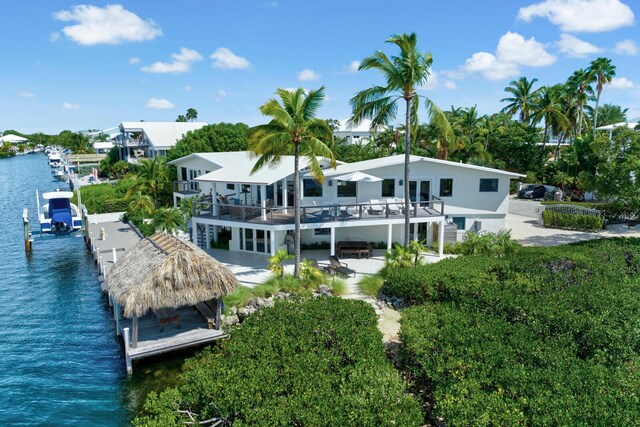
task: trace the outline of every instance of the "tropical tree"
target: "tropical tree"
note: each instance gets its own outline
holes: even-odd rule
[[[533,90],[533,85],[539,80],[535,78],[530,81],[525,77],[520,77],[520,79],[516,81],[511,81],[504,91],[512,95],[499,101],[510,103],[500,111],[512,115],[519,113],[520,121],[522,123],[529,123],[529,120],[533,112],[533,108],[539,89]]]
[[[320,183],[324,182],[324,177],[318,156],[322,156],[329,159],[332,167],[336,165],[334,153],[326,143],[331,143],[333,136],[332,132],[326,121],[315,117],[317,111],[325,97],[324,86],[319,89],[307,92],[302,88],[289,91],[285,89],[279,88],[276,93],[280,99],[271,99],[260,107],[260,112],[271,119],[267,124],[259,125],[250,129],[249,138],[249,148],[258,159],[253,169],[254,173],[266,165],[279,163],[285,155],[294,154],[294,220],[295,224],[294,241],[295,262],[294,267],[294,275],[298,278],[301,258],[300,251],[300,157],[304,157],[308,160],[310,173]]]
[[[182,213],[178,209],[170,208],[159,208],[154,213],[152,219],[152,225],[156,231],[165,231],[174,235],[179,230],[185,230],[185,219]]]
[[[194,121],[198,117],[198,113],[196,109],[192,108],[189,108],[187,111],[185,116],[186,120],[190,121]]]
[[[595,90],[596,94],[596,103],[593,124],[593,134],[595,139],[598,117],[598,111],[600,96],[605,85],[610,83],[616,74],[616,68],[612,63],[611,59],[603,57],[599,57],[592,61],[588,70],[595,80],[596,86]]]
[[[553,127],[557,128],[566,127],[569,123],[566,117],[561,100],[563,88],[560,84],[553,86],[545,86],[541,88],[540,94],[534,106],[534,113],[532,116],[533,122],[539,122],[543,120],[545,124],[543,140],[543,152],[548,141],[549,131]]]
[[[619,123],[623,122],[627,122],[627,116],[628,108],[623,108],[619,105],[606,103],[598,108],[598,119],[600,126]]]
[[[143,224],[146,215],[150,215],[154,212],[155,208],[152,198],[150,196],[142,194],[141,191],[138,191],[137,195],[133,197],[129,203],[127,211],[129,215],[135,215],[140,214],[142,219]]]
[[[86,136],[80,133],[73,133],[70,138],[70,148],[74,154],[89,154],[94,152],[93,146],[89,140]]]
[[[385,53],[379,50],[362,60],[359,67],[359,71],[372,69],[378,71],[383,77],[386,84],[382,86],[376,85],[357,93],[350,101],[353,110],[350,122],[357,125],[365,118],[372,120],[371,129],[376,129],[382,125],[389,125],[395,119],[398,109],[398,103],[404,101],[405,105],[405,129],[411,130],[404,132],[405,141],[404,146],[405,154],[404,181],[409,183],[411,143],[412,130],[418,127],[418,109],[421,97],[416,91],[425,84],[429,76],[433,59],[431,54],[420,51],[417,47],[417,37],[415,33],[408,34],[393,35],[385,41],[396,46],[400,49],[400,55],[388,57]],[[442,124],[446,118],[430,99],[423,97],[430,117],[440,116],[434,119]],[[405,209],[405,221],[404,240],[405,246],[410,240],[410,209]],[[410,205],[409,185],[404,185],[406,206]]]
[[[111,169],[111,173],[115,174],[117,178],[127,174],[131,169],[133,165],[128,162],[123,160],[119,160],[111,166],[110,171]]]
[[[589,96],[593,94],[593,89],[591,85],[593,82],[593,77],[588,69],[581,69],[574,72],[568,79],[567,84],[569,89],[575,92],[576,96],[576,100],[578,107],[578,124],[577,135],[582,135],[582,127],[584,119],[584,108],[589,98]]]
[[[187,120],[186,116],[181,114],[177,117],[176,122],[187,122]]]
[[[274,275],[280,279],[284,278],[284,263],[287,261],[295,258],[295,256],[288,254],[285,249],[278,249],[268,260],[268,264],[267,269],[273,272]]]
[[[133,177],[134,181],[133,184],[126,194],[127,198],[139,191],[143,193],[148,192],[153,198],[154,207],[158,207],[158,197],[162,190],[164,190],[169,183],[169,170],[166,164],[166,160],[162,157],[156,157],[153,159],[142,159],[139,164],[137,170]]]

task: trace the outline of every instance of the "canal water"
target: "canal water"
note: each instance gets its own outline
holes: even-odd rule
[[[55,182],[45,156],[40,153],[0,160],[0,297],[0,425],[104,425],[113,426],[128,425],[132,411],[138,408],[147,390],[156,388],[157,384],[145,380],[127,379],[121,346],[114,334],[114,327],[97,282],[97,271],[80,237],[50,238],[33,242],[33,254],[28,257],[24,253],[22,213],[24,207],[29,207],[33,230],[37,228],[35,191],[52,191],[60,184]],[[150,376],[172,376],[171,367],[161,365],[145,369]],[[69,189],[64,183],[61,189]]]

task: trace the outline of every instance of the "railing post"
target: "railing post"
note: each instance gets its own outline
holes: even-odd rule
[[[388,218],[389,218],[389,205],[387,201],[385,204],[385,217]]]
[[[274,208],[270,208],[269,210],[270,214],[270,223],[272,226],[274,222],[273,221],[273,212]]]

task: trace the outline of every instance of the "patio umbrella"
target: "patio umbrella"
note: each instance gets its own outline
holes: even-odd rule
[[[382,178],[381,178],[368,174],[358,171],[343,175],[334,178],[332,179],[343,181],[352,182],[356,182],[356,204],[358,201],[358,182],[375,182],[382,181]]]

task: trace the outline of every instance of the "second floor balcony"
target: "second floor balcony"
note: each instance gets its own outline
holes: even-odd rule
[[[173,184],[173,192],[178,193],[185,195],[194,195],[199,193],[199,183],[194,181],[174,181]]]

